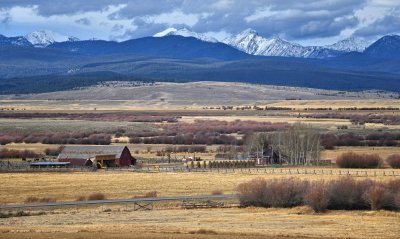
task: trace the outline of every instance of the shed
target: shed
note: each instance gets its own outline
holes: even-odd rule
[[[86,166],[94,164],[107,167],[125,167],[136,164],[136,159],[132,157],[132,156],[127,146],[71,146],[69,145],[64,147],[58,157],[58,162],[70,162],[71,166]]]

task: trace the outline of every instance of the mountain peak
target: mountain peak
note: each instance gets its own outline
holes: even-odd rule
[[[69,37],[47,30],[38,30],[40,31],[35,31],[28,34],[25,37],[31,44],[37,47],[45,47],[51,44],[56,42],[75,41],[80,40],[77,38],[73,37]]]
[[[380,58],[392,58],[394,57],[399,58],[400,54],[400,36],[398,35],[386,35],[381,38],[369,46],[365,51],[366,54],[373,57]]]
[[[325,48],[338,51],[349,52],[355,51],[356,52],[363,52],[371,43],[368,41],[364,40],[364,39],[353,36],[350,37],[345,39],[344,39],[336,43],[331,45],[325,46]]]
[[[153,35],[153,37],[162,37],[174,35],[186,37],[193,37],[203,41],[210,42],[218,42],[215,38],[207,36],[206,34],[194,32],[187,28],[182,28],[178,29],[174,28],[168,28],[160,32]]]

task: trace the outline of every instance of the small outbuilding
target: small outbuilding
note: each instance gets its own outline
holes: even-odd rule
[[[136,164],[136,159],[131,155],[130,151],[127,146],[71,146],[69,145],[64,147],[58,157],[58,162],[69,162],[71,166],[88,166],[95,165],[98,167],[126,167]]]

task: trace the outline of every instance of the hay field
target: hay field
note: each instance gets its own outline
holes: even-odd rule
[[[0,132],[5,133],[55,133],[78,132],[86,132],[99,131],[106,132],[115,130],[120,128],[124,128],[127,132],[153,128],[154,127],[150,124],[138,122],[127,122],[119,121],[121,122],[101,121],[73,120],[55,119],[16,119],[0,118]]]
[[[203,195],[210,194],[216,190],[220,190],[227,194],[236,193],[236,188],[238,184],[252,179],[257,177],[274,178],[289,178],[291,175],[266,174],[262,172],[243,173],[239,172],[233,173],[204,172],[156,173],[142,173],[122,171],[101,171],[95,172],[55,173],[4,173],[0,174],[0,180],[2,183],[0,190],[0,204],[21,203],[30,196],[52,198],[58,201],[71,201],[75,200],[80,196],[86,196],[92,193],[99,192],[104,193],[109,198],[131,198],[135,196],[142,195],[150,191],[157,191],[159,196],[192,195]],[[306,179],[333,179],[339,177],[334,175],[295,175],[296,178]],[[389,180],[393,177],[372,177],[376,180]]]
[[[29,238],[94,238],[98,239],[109,238],[227,238],[269,238],[273,239],[282,238],[306,238],[310,239],[317,238],[368,238],[372,239],[379,238],[398,238],[400,223],[400,212],[372,211],[332,211],[321,214],[316,214],[306,207],[298,207],[290,209],[236,208],[196,210],[169,210],[133,211],[131,206],[109,207],[102,206],[97,208],[59,210],[48,212],[44,215],[4,219],[0,219],[0,238],[14,239]]]

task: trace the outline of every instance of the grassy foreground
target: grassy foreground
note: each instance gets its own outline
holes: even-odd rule
[[[332,211],[322,214],[316,214],[306,207],[300,207],[288,209],[238,208],[223,209],[189,210],[169,210],[135,211],[127,207],[99,207],[95,209],[73,209],[55,211],[40,216],[0,219],[0,238],[95,238],[99,239],[108,238],[273,238],[398,238],[400,222],[400,213],[380,211]]]

